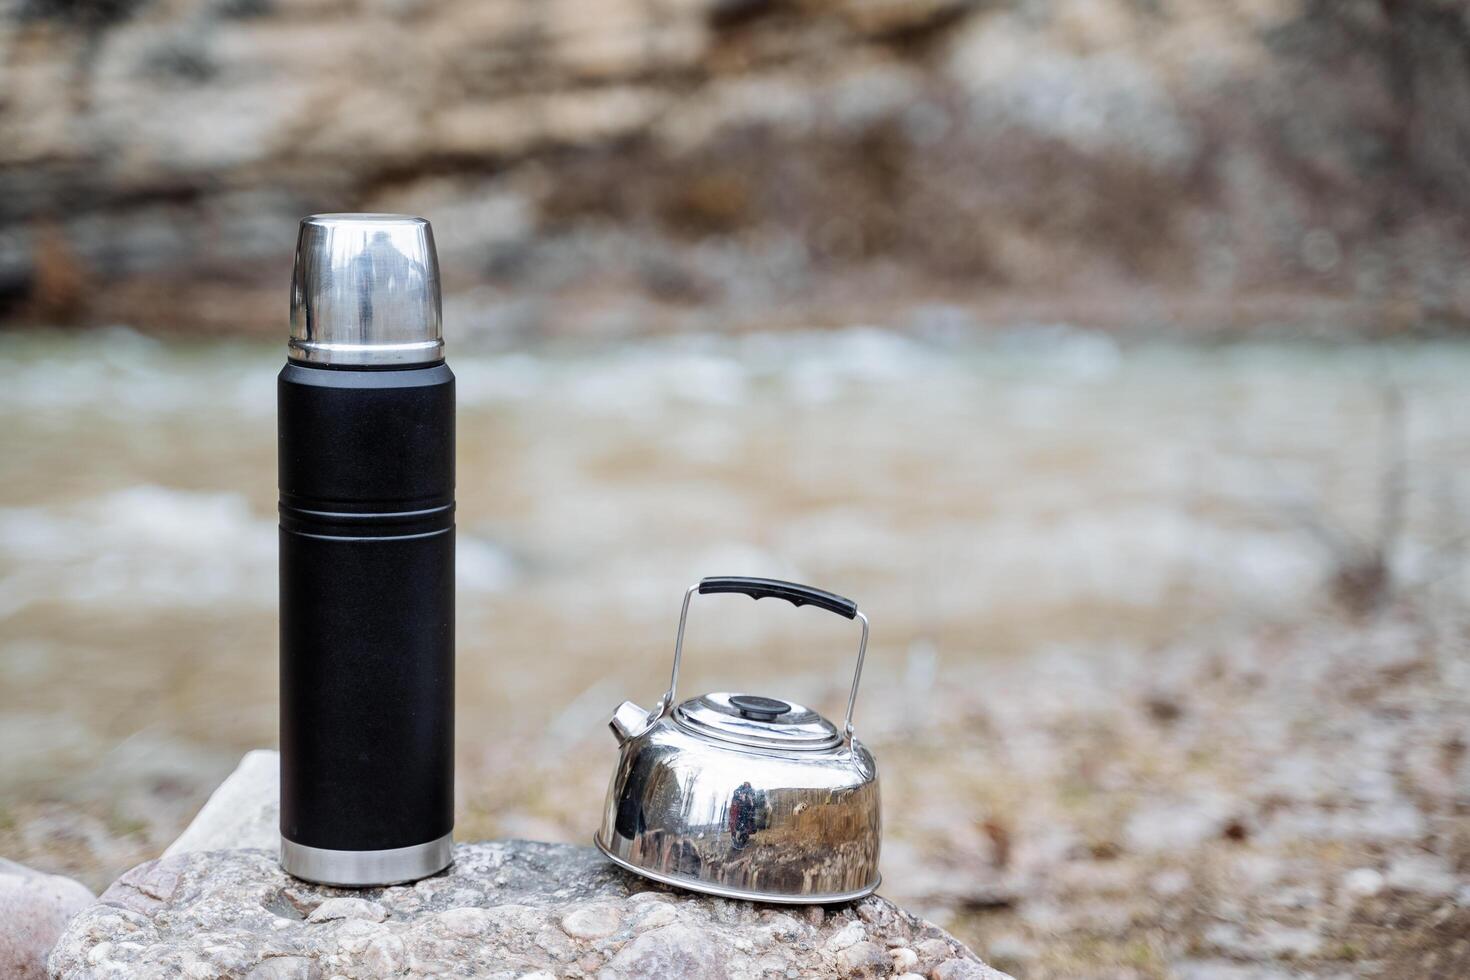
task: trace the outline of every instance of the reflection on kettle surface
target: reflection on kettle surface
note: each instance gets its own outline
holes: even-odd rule
[[[778,753],[751,747],[707,744],[665,721],[625,746],[608,802],[600,841],[609,854],[643,870],[734,891],[808,896],[807,900],[861,892],[874,886],[880,838],[878,792],[872,755],[857,740],[820,751]]]
[[[764,806],[764,793],[759,794],[761,798],[758,803],[756,793],[748,779],[738,787],[732,796],[729,807],[729,828],[732,839],[732,850],[740,850],[745,847],[756,824],[756,811],[758,806]]]

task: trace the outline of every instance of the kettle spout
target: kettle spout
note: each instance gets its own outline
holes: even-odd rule
[[[614,712],[609,724],[620,746],[630,740],[644,733],[650,726],[649,712],[630,701],[624,701]]]

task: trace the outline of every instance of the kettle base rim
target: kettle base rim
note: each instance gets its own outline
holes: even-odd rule
[[[872,895],[882,883],[882,873],[877,874],[867,886],[847,892],[824,894],[771,893],[734,888],[687,876],[672,875],[649,870],[613,853],[603,842],[601,832],[596,832],[593,837],[594,844],[602,854],[619,867],[647,879],[681,889],[723,898],[769,904],[800,905],[828,905],[848,903]]]

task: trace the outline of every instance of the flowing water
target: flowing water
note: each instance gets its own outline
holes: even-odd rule
[[[601,724],[623,697],[652,702],[663,689],[682,588],[704,574],[760,574],[802,580],[856,597],[874,622],[870,661],[857,718],[878,724],[898,710],[922,710],[925,693],[961,667],[1064,645],[1153,644],[1233,620],[1261,620],[1323,601],[1323,583],[1342,556],[1392,538],[1395,575],[1403,582],[1432,582],[1455,560],[1467,520],[1466,463],[1470,461],[1470,346],[1120,345],[1107,337],[1058,327],[927,339],[873,329],[640,342],[602,350],[453,355],[459,385],[458,706],[461,799],[470,810],[505,745],[555,758],[575,754],[601,773],[613,763]],[[276,741],[274,377],[283,358],[279,345],[164,343],[121,330],[87,334],[20,334],[0,341],[0,838],[17,856],[65,866],[95,883],[164,845],[242,750]],[[691,620],[684,694],[728,687],[783,694],[840,712],[856,640],[850,625],[810,610],[719,596],[698,604]],[[591,834],[598,801],[579,798],[563,826],[572,837]],[[507,817],[489,830],[537,829]]]

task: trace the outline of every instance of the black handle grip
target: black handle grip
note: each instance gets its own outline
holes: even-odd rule
[[[774,597],[787,600],[797,607],[809,604],[830,611],[850,620],[856,617],[859,608],[854,601],[839,595],[805,585],[774,579],[735,576],[715,576],[702,579],[698,587],[699,594],[738,593],[748,595],[757,600],[766,597]]]

